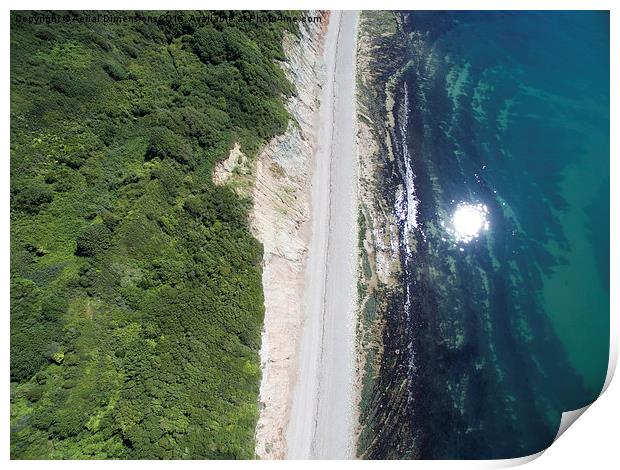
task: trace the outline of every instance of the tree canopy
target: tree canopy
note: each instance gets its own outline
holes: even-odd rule
[[[11,34],[11,458],[253,458],[260,375],[258,351],[264,310],[261,283],[262,246],[249,233],[247,218],[250,203],[225,186],[213,185],[212,170],[237,141],[252,159],[263,142],[286,129],[288,118],[283,102],[294,90],[276,61],[283,59],[282,38],[290,23],[195,24],[139,23],[30,24],[16,21],[12,11]]]

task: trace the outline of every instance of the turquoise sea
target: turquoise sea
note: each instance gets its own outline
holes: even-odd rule
[[[398,365],[382,373],[402,374],[408,397],[387,403],[406,421],[408,441],[386,434],[374,457],[393,455],[389,449],[398,449],[401,457],[442,458],[506,458],[531,454],[547,447],[556,435],[562,411],[579,408],[596,400],[606,377],[609,345],[609,156],[609,14],[605,12],[404,12],[400,13],[407,43],[407,64],[393,82],[398,118],[391,139],[396,160],[386,171],[386,183],[399,224],[403,273],[401,294],[392,300],[386,336],[386,362]]]
[[[576,405],[592,401],[600,392],[607,370],[609,323],[609,43],[608,14],[604,12],[515,12],[482,14],[466,13],[455,15],[458,25],[441,39],[440,45],[449,50],[451,63],[446,90],[472,117],[471,141],[478,162],[484,162],[479,174],[508,206],[504,216],[510,214],[520,226],[520,233],[532,246],[520,256],[533,256],[541,272],[543,307],[576,373],[584,379],[588,395],[575,398]],[[459,44],[452,50],[450,43]]]

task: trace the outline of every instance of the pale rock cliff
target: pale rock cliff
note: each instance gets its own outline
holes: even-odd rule
[[[322,79],[321,52],[323,33],[329,18],[325,13],[322,24],[300,24],[300,36],[285,35],[284,46],[287,59],[282,65],[296,89],[296,96],[291,97],[286,106],[291,116],[286,134],[273,139],[264,149],[256,161],[255,182],[252,190],[253,208],[251,219],[253,233],[264,245],[263,272],[263,286],[265,298],[265,314],[261,353],[262,380],[260,391],[260,415],[256,431],[256,455],[262,459],[281,459],[287,457],[285,436],[297,368],[297,352],[303,317],[303,282],[310,227],[310,192],[317,121],[318,99]]]

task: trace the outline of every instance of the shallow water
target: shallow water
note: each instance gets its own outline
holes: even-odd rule
[[[409,43],[409,63],[396,83],[397,118],[392,140],[397,161],[387,170],[386,183],[399,222],[403,266],[402,292],[392,299],[386,338],[387,362],[394,349],[391,371],[384,367],[383,374],[402,372],[407,391],[406,399],[391,401],[408,422],[406,435],[386,436],[375,457],[397,454],[404,457],[451,458],[517,457],[544,449],[554,438],[562,411],[581,407],[596,399],[606,376],[609,341],[609,16],[603,12],[410,12],[401,14]]]

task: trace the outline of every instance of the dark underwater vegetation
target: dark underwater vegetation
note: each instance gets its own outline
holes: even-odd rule
[[[388,83],[395,100],[395,123],[382,129],[391,136],[381,150],[385,187],[381,188],[398,221],[402,272],[398,287],[388,294],[380,369],[368,401],[360,452],[364,458],[511,458],[535,453],[549,446],[557,432],[562,411],[583,407],[597,398],[606,376],[609,344],[609,16],[607,12],[400,12],[402,29],[392,42],[379,40],[377,58],[384,68],[376,89]],[[386,158],[390,149],[396,160]]]

